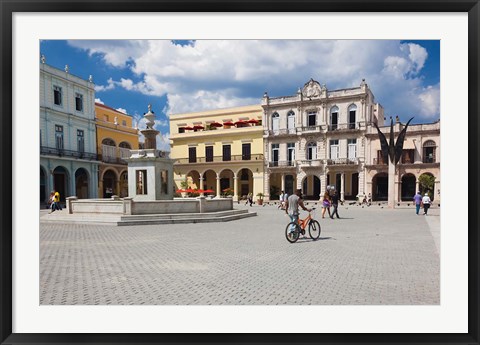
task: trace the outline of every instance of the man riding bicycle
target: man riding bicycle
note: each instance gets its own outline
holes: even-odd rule
[[[292,222],[298,223],[299,215],[299,205],[304,210],[310,212],[313,210],[311,209],[307,209],[304,205],[302,197],[301,189],[297,189],[294,194],[288,197],[288,198],[285,204],[285,208],[286,212],[289,216]],[[294,229],[295,228],[290,229],[293,231]]]

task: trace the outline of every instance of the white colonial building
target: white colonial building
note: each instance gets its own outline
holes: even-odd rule
[[[383,109],[380,104],[376,103],[373,94],[363,79],[359,87],[329,91],[326,86],[312,79],[292,96],[270,98],[266,93],[261,104],[264,110],[264,144],[266,161],[264,191],[267,199],[275,199],[281,189],[290,194],[296,189],[302,189],[307,198],[318,200],[328,185],[335,185],[340,192],[341,199],[353,199],[366,193],[365,161],[366,155],[365,135],[370,122],[375,121],[382,127],[384,118]]]
[[[66,65],[64,71],[45,64],[45,57],[42,56],[40,67],[40,203],[46,202],[50,191],[54,189],[59,192],[63,202],[67,196],[76,196],[80,198],[96,198],[98,187],[98,164],[96,150],[96,143],[94,87],[92,80],[85,80],[69,73],[69,69]]]

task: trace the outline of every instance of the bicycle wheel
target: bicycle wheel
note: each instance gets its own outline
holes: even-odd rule
[[[285,232],[286,238],[290,243],[294,243],[298,240],[300,233],[301,230],[299,225],[297,224],[299,223],[291,222],[287,225]],[[291,229],[294,227],[294,230]]]
[[[321,228],[319,222],[315,220],[311,220],[309,223],[309,231],[310,237],[314,240],[318,239],[320,235],[321,231]]]

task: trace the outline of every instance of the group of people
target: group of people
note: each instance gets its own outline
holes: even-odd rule
[[[62,208],[60,204],[60,195],[58,191],[53,190],[50,194],[48,202],[50,211],[48,212],[50,213],[54,212],[56,210],[62,210]]]
[[[431,200],[428,194],[429,193],[425,193],[423,197],[422,196],[420,191],[418,191],[416,195],[413,198],[414,201],[416,206],[416,214],[419,215],[420,208],[423,207],[424,211],[423,215],[427,215],[429,209],[431,204]]]
[[[340,217],[338,213],[338,208],[339,198],[338,194],[335,189],[330,191],[326,190],[324,194],[322,204],[322,218],[325,218],[325,214],[328,210],[328,214],[331,219],[334,219],[334,215],[335,216],[340,219]],[[331,213],[331,208],[333,208],[333,210]]]

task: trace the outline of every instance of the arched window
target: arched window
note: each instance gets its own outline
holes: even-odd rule
[[[272,114],[272,130],[274,133],[274,134],[278,133],[279,129],[279,122],[280,118],[278,113],[274,112],[276,113]]]
[[[351,129],[355,129],[356,125],[356,116],[357,106],[354,104],[353,104],[348,107],[348,128]]]
[[[306,156],[307,160],[313,160],[317,159],[317,146],[315,142],[311,142],[307,144]]]
[[[335,106],[331,108],[330,113],[330,124],[329,129],[332,130],[336,130],[338,127],[338,122],[339,108],[336,106]]]
[[[109,138],[106,138],[102,140],[102,144],[104,145],[111,146],[116,146],[116,144],[113,140]]]
[[[119,145],[120,148],[124,148],[131,149],[131,145],[127,142],[121,142]]]
[[[423,145],[423,163],[435,163],[436,161],[436,143],[432,140],[427,140]]]
[[[289,111],[287,115],[287,128],[289,133],[295,133],[295,114],[293,111]]]

